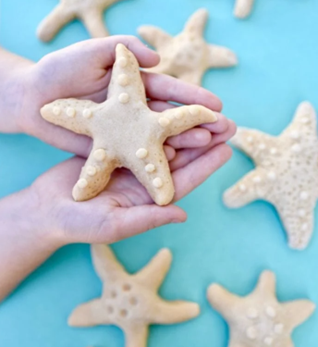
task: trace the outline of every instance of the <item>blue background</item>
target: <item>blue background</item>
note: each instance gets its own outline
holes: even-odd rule
[[[318,236],[316,232],[309,248],[302,252],[292,251],[287,246],[285,236],[274,207],[262,202],[257,202],[238,210],[228,210],[221,203],[222,192],[253,167],[250,159],[236,151],[231,161],[199,188],[179,203],[190,215],[185,225],[166,226],[137,237],[120,242],[113,246],[119,258],[129,271],[138,271],[161,247],[170,247],[174,255],[173,266],[160,292],[167,299],[187,299],[199,302],[203,311],[198,319],[180,325],[151,327],[149,347],[175,346],[227,347],[228,328],[220,316],[210,308],[205,298],[206,287],[215,280],[240,295],[247,294],[254,286],[260,272],[265,269],[274,270],[278,276],[278,296],[282,301],[306,297],[318,303]],[[205,76],[203,85],[219,95],[224,102],[224,113],[241,125],[257,128],[276,135],[289,123],[298,104],[304,100],[310,100],[318,110],[317,34],[318,30],[318,2],[314,0],[257,0],[252,16],[244,21],[235,19],[232,15],[234,0],[124,0],[111,7],[104,15],[111,34],[135,34],[138,26],[144,24],[158,25],[172,34],[177,34],[188,17],[199,7],[206,7],[211,13],[206,32],[206,41],[232,48],[239,56],[239,65],[235,68],[209,71]],[[60,250],[20,286],[0,307],[0,346],[21,347],[88,347],[124,347],[122,332],[114,327],[98,327],[90,329],[74,329],[67,326],[67,317],[75,306],[101,294],[101,284],[92,269],[88,245],[71,245]],[[76,21],[65,27],[51,44],[40,43],[35,36],[36,27],[41,20],[56,4],[57,0],[1,0],[0,42],[6,49],[36,61],[47,53],[89,37],[82,24]],[[0,135],[0,198],[31,184],[36,177],[69,155],[25,135]],[[296,346],[315,347],[318,340],[318,312],[293,334]]]

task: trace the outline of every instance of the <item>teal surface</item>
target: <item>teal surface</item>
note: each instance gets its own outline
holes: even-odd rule
[[[247,294],[254,286],[260,272],[265,269],[274,270],[278,276],[278,297],[282,301],[306,297],[318,303],[318,225],[309,248],[302,252],[292,251],[287,247],[285,235],[275,211],[269,204],[258,202],[234,211],[226,209],[221,202],[222,192],[253,167],[251,161],[236,150],[233,159],[203,185],[179,203],[190,215],[185,225],[166,226],[112,246],[118,257],[130,272],[138,271],[161,247],[170,247],[174,255],[173,265],[160,293],[167,299],[187,299],[199,302],[203,311],[198,319],[174,326],[155,326],[151,328],[149,347],[175,346],[227,347],[228,329],[221,317],[211,309],[205,298],[206,287],[212,282],[217,281],[240,295]],[[174,34],[180,31],[186,19],[199,7],[206,7],[211,12],[205,38],[210,42],[227,46],[237,53],[240,62],[237,68],[210,71],[204,78],[204,86],[219,95],[224,102],[224,113],[241,125],[257,128],[276,135],[289,123],[298,104],[305,99],[311,101],[318,111],[318,71],[317,66],[318,2],[314,0],[257,0],[252,16],[243,22],[232,17],[234,0],[124,0],[111,7],[105,15],[111,34],[134,34],[140,24],[155,24]],[[66,326],[67,317],[75,306],[101,294],[101,285],[92,268],[88,245],[74,245],[63,248],[25,281],[0,307],[0,346],[21,347],[124,347],[123,335],[119,329],[112,327],[99,327],[88,329],[73,329]],[[56,5],[57,0],[1,0],[0,43],[9,50],[35,60],[52,51],[89,37],[80,22],[74,22],[64,28],[51,44],[42,44],[34,37],[38,22]],[[0,136],[0,180],[0,198],[27,186],[45,170],[70,156],[28,136]],[[318,342],[318,312],[310,320],[296,330],[293,336],[296,347],[316,347]]]

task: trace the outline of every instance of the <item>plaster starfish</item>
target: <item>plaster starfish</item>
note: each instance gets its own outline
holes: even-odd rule
[[[136,58],[124,45],[120,44],[116,46],[116,61],[113,67],[111,80],[108,90],[108,98],[104,103],[100,104],[85,100],[67,99],[58,100],[41,108],[42,117],[50,122],[80,134],[88,135],[94,139],[94,144],[90,155],[73,190],[74,200],[81,201],[95,197],[105,188],[110,178],[111,173],[118,167],[125,167],[131,170],[136,177],[157,204],[164,205],[170,203],[174,195],[174,187],[168,163],[163,148],[163,144],[168,137],[182,133],[186,130],[203,123],[215,122],[218,117],[210,110],[200,105],[184,106],[168,110],[161,113],[151,111],[148,107],[145,92]]]
[[[304,102],[298,107],[293,121],[277,138],[256,130],[240,128],[232,141],[235,146],[242,150],[255,161],[256,168],[247,175],[224,194],[224,201],[227,206],[235,208],[243,206],[255,200],[260,199],[270,202],[275,206],[287,231],[290,247],[303,250],[309,243],[313,230],[314,210],[318,196],[318,142],[316,126],[316,114],[310,103]]]
[[[246,18],[250,14],[253,7],[254,1],[255,0],[236,0],[235,8],[234,11],[234,15],[239,18]]]
[[[259,281],[255,290],[247,296],[243,297],[236,296],[217,284],[212,284],[208,289],[207,295],[210,303],[228,322],[230,329],[230,336],[229,347],[294,347],[291,336],[293,330],[309,318],[315,309],[315,304],[308,300],[300,300],[281,303],[277,300],[275,292],[275,276],[272,272],[266,271],[261,274]]]
[[[173,37],[159,28],[151,26],[143,26],[139,28],[138,32],[140,36],[157,50],[161,58],[161,62],[155,67],[149,70],[154,72],[168,74],[194,84],[201,84],[201,80],[204,73],[208,68],[229,67],[237,64],[237,59],[235,54],[230,50],[224,47],[209,44],[204,40],[203,35],[204,30],[208,17],[208,12],[204,9],[200,9],[192,15],[186,24],[184,30],[178,35]]]
[[[103,293],[101,298],[93,300],[76,308],[69,318],[69,325],[79,327],[101,325],[115,325],[122,329],[125,334],[126,340],[126,347],[145,347],[147,344],[148,328],[150,324],[171,324],[185,321],[196,317],[199,313],[199,306],[194,303],[180,301],[168,302],[159,297],[157,292],[166,275],[172,260],[170,251],[167,249],[163,249],[140,271],[133,275],[128,274],[117,260],[109,247],[105,245],[92,245],[92,251],[93,263],[97,273],[103,282]]]
[[[92,37],[101,37],[108,36],[109,34],[104,24],[103,16],[104,10],[119,0],[60,0],[60,4],[56,6],[53,10],[40,24],[37,30],[38,37],[43,41],[50,41],[64,25],[76,18],[80,19],[84,24]]]

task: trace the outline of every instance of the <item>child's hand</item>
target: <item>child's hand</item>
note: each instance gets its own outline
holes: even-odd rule
[[[59,237],[61,244],[76,242],[99,243],[111,243],[165,224],[182,222],[186,221],[186,213],[179,207],[172,204],[162,207],[155,205],[144,188],[127,169],[119,169],[114,172],[106,190],[94,199],[84,202],[74,202],[71,196],[72,188],[85,161],[77,156],[55,167],[36,180],[31,189],[33,196],[37,196],[39,202],[35,213],[41,217],[42,223],[37,225],[37,230],[42,237],[44,229],[55,238]],[[189,193],[206,179],[229,159],[231,155],[231,148],[224,143],[235,133],[235,124],[231,122],[229,128],[221,134],[215,135],[209,146],[197,149],[179,151],[170,162],[171,171],[176,190],[175,201],[179,200]]]
[[[39,112],[40,108],[45,104],[60,98],[73,97],[92,100],[96,102],[102,102],[106,99],[107,88],[111,75],[111,68],[114,62],[116,44],[122,41],[135,55],[142,67],[150,67],[156,65],[159,61],[158,55],[140,42],[137,38],[129,36],[114,36],[109,38],[90,40],[78,43],[59,51],[50,54],[46,56],[36,64],[29,67],[25,77],[27,85],[20,113],[19,122],[23,131],[37,137],[46,142],[61,149],[86,157],[90,153],[91,139],[71,132],[51,124],[42,119]],[[151,99],[148,106],[157,112],[172,106],[166,101],[173,101],[185,104],[201,104],[215,111],[221,111],[221,101],[211,93],[202,88],[185,83],[168,76],[142,73],[146,88],[147,97]],[[201,147],[209,144],[211,139],[210,126],[204,126],[180,135],[170,141],[171,146],[177,143],[185,148]]]

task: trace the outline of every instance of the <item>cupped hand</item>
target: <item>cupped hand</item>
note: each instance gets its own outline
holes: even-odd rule
[[[147,192],[129,171],[125,169],[118,169],[114,172],[106,190],[92,200],[81,202],[74,202],[71,195],[73,185],[76,183],[80,170],[86,160],[76,157],[58,165],[36,180],[30,189],[32,193],[38,216],[37,231],[42,237],[45,230],[61,244],[78,242],[91,243],[111,243],[146,231],[165,224],[184,222],[187,217],[186,212],[179,207],[173,204],[162,207],[154,204]],[[235,124],[231,121],[228,128],[225,132],[214,136],[211,142],[206,146],[194,149],[183,149],[170,156],[170,166],[175,187],[175,195],[174,202],[178,201],[193,190],[226,162],[231,157],[231,148],[224,143],[235,133]]]
[[[108,85],[111,75],[111,68],[115,60],[115,48],[118,43],[122,43],[134,53],[141,67],[145,68],[155,66],[159,61],[159,56],[140,42],[137,38],[130,36],[113,36],[108,38],[94,39],[81,42],[47,55],[36,64],[28,68],[24,78],[26,85],[24,99],[20,112],[20,123],[23,131],[59,148],[76,154],[85,157],[89,154],[92,140],[87,137],[73,133],[65,129],[53,125],[42,119],[39,111],[42,106],[57,99],[73,97],[83,99],[88,99],[98,102],[103,102],[106,98]],[[182,104],[199,104],[207,107],[219,113],[222,106],[220,101],[215,95],[204,89],[164,75],[149,74],[144,72],[142,73],[150,108],[159,112],[173,106],[169,102],[176,102]],[[166,151],[173,155],[175,150],[182,148],[194,148],[208,145],[211,141],[211,133],[220,133],[226,131],[229,126],[228,120],[223,115],[218,115],[219,122],[194,129],[172,138],[167,142]]]

